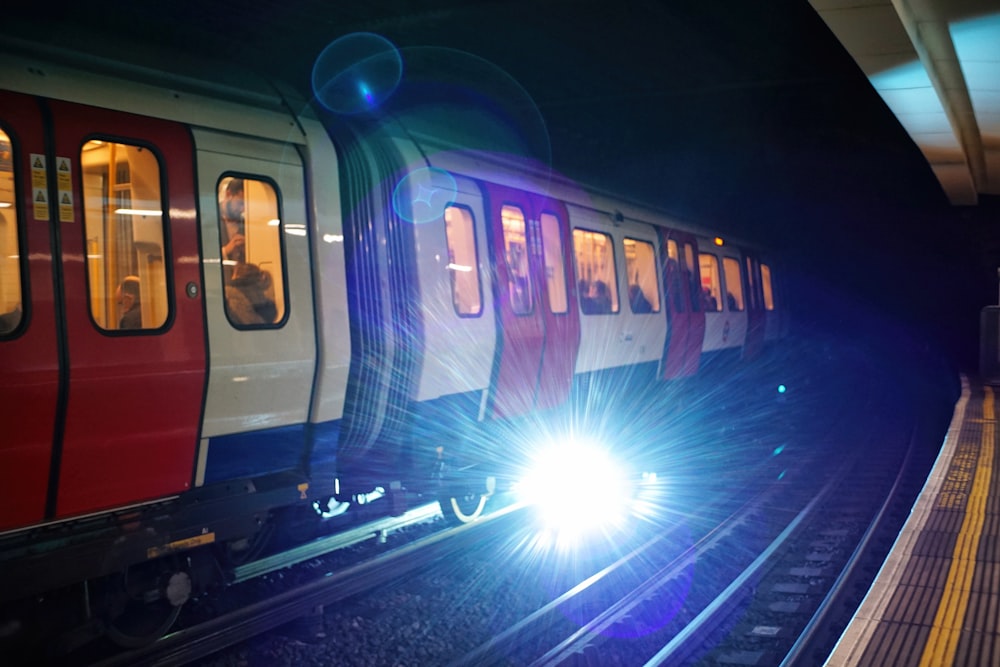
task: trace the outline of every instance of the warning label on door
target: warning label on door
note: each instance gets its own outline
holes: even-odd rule
[[[31,174],[33,194],[32,198],[33,206],[33,216],[36,220],[43,221],[49,220],[49,211],[47,190],[46,163],[45,155],[32,153],[30,154]]]
[[[71,170],[71,163],[69,157],[56,157],[56,164],[59,214],[59,222],[73,222],[73,204]]]

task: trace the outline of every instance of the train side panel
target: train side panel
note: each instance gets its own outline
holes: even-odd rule
[[[343,417],[350,362],[351,350],[344,243],[344,232],[339,181],[339,159],[325,130],[316,120],[301,118],[309,139],[306,155],[307,181],[307,203],[312,224],[311,238],[315,309],[319,343],[317,371],[309,421],[330,427]]]
[[[659,253],[659,241],[653,228],[646,224],[629,221],[612,224],[609,214],[591,209],[570,205],[568,209],[572,226],[577,284],[581,311],[581,345],[576,367],[577,376],[620,367],[658,365],[662,354],[666,335],[666,320],[659,271],[652,265],[653,275],[641,274],[642,282],[640,286],[650,304],[658,303],[657,311],[635,312],[628,293],[629,286],[637,284],[636,266],[625,254],[626,241],[630,242],[634,252],[636,240],[653,253],[653,262]]]
[[[459,394],[475,395],[477,406],[488,387],[496,345],[496,327],[484,204],[478,183],[460,176],[455,178],[456,187],[453,199],[446,205],[442,216],[416,226],[417,270],[425,333],[421,372],[417,384],[416,401],[423,402]]]
[[[38,161],[46,152],[38,101],[27,96],[1,91],[0,96],[0,130],[5,134],[0,161],[0,277],[2,324],[0,328],[0,364],[3,380],[0,384],[0,420],[4,425],[4,435],[0,442],[0,530],[18,527],[43,520],[45,512],[59,388],[59,343],[57,337],[57,316],[54,305],[51,232],[54,225],[47,204],[49,195],[44,183],[48,177]],[[45,202],[34,202],[40,188]],[[31,177],[36,173],[42,176],[41,184]]]
[[[742,276],[742,259],[739,250],[730,245],[716,246],[713,239],[699,238],[699,267],[706,323],[703,352],[712,353],[742,350],[747,330],[746,297]]]
[[[301,466],[316,360],[315,329],[303,163],[295,146],[198,129],[196,133],[203,261],[205,268],[205,298],[209,332],[210,370],[197,478],[198,484],[269,472]],[[242,183],[245,210],[241,222],[227,219],[226,193],[235,183]],[[237,235],[244,237],[243,251],[237,259],[223,247]]]
[[[58,462],[56,516],[67,516],[175,494],[190,488],[205,372],[204,331],[194,197],[193,148],[189,131],[178,123],[51,100],[59,204],[49,212],[59,223],[59,272],[63,282],[69,382],[61,454]],[[126,314],[120,284],[133,279],[140,289],[132,313]]]

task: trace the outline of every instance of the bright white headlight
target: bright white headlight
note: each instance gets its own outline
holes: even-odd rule
[[[522,501],[534,506],[546,527],[560,532],[581,533],[596,529],[606,528],[619,522],[627,515],[632,493],[624,472],[605,449],[593,443],[581,442],[569,442],[542,448],[533,458],[531,467],[519,485],[519,493]]]

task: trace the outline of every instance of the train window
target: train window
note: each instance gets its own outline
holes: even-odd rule
[[[514,313],[520,315],[531,313],[533,308],[531,278],[530,274],[525,217],[522,209],[511,205],[504,205],[501,210],[505,255],[507,266],[509,300]]]
[[[13,332],[19,325],[22,319],[22,306],[21,257],[18,234],[16,196],[13,167],[13,151],[10,137],[0,128],[0,336]]]
[[[752,258],[748,256],[745,259],[745,265],[748,284],[747,299],[750,309],[755,310],[759,309],[758,271]]]
[[[603,233],[574,228],[573,233],[574,252],[576,260],[578,285],[582,312],[586,314],[606,314],[619,312],[618,292],[613,244],[610,236]]]
[[[721,284],[718,257],[709,253],[699,253],[699,265],[701,280],[700,300],[703,308],[706,312],[717,312],[721,310]]]
[[[672,304],[673,312],[685,312],[685,306],[682,291],[682,274],[680,263],[679,247],[677,241],[669,238],[666,243],[667,257],[667,271],[666,275],[669,282],[666,285],[668,299]]]
[[[283,226],[280,216],[278,194],[273,184],[267,181],[237,176],[226,176],[220,179],[217,190],[219,211],[221,254],[225,299],[225,312],[230,322],[239,328],[270,327],[282,321],[286,311],[281,232],[305,236],[304,226]]]
[[[83,205],[90,312],[97,326],[108,331],[157,329],[166,323],[169,309],[164,244],[164,204],[161,188],[161,170],[158,158],[148,147],[100,140],[92,140],[85,143],[81,151],[81,168],[83,183]]]
[[[698,282],[697,273],[695,272],[694,247],[691,243],[684,244],[685,276],[690,286],[690,293],[692,312],[699,312],[703,309],[702,290]]]
[[[730,311],[744,311],[744,297],[743,282],[741,276],[740,264],[737,259],[730,257],[725,257],[723,261],[727,294],[727,309]]]
[[[654,247],[650,242],[625,238],[623,242],[628,282],[628,296],[631,309],[633,313],[648,313],[659,312],[660,306]]]
[[[548,213],[542,213],[540,218],[548,296],[551,312],[555,314],[563,314],[568,312],[568,301],[563,248],[558,216]]]
[[[447,267],[451,278],[453,304],[457,314],[461,316],[479,316],[482,311],[481,287],[472,212],[466,208],[452,205],[445,208],[445,228],[448,250],[449,263]]]
[[[766,310],[771,311],[775,309],[772,282],[771,271],[768,265],[762,263],[760,266],[761,272],[761,282],[763,294],[764,306]]]

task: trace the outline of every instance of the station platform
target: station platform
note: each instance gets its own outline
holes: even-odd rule
[[[897,666],[1000,665],[1000,477],[997,423],[997,389],[977,379],[962,376],[962,391],[941,451],[931,473],[889,555],[867,595],[825,664],[832,666]]]

